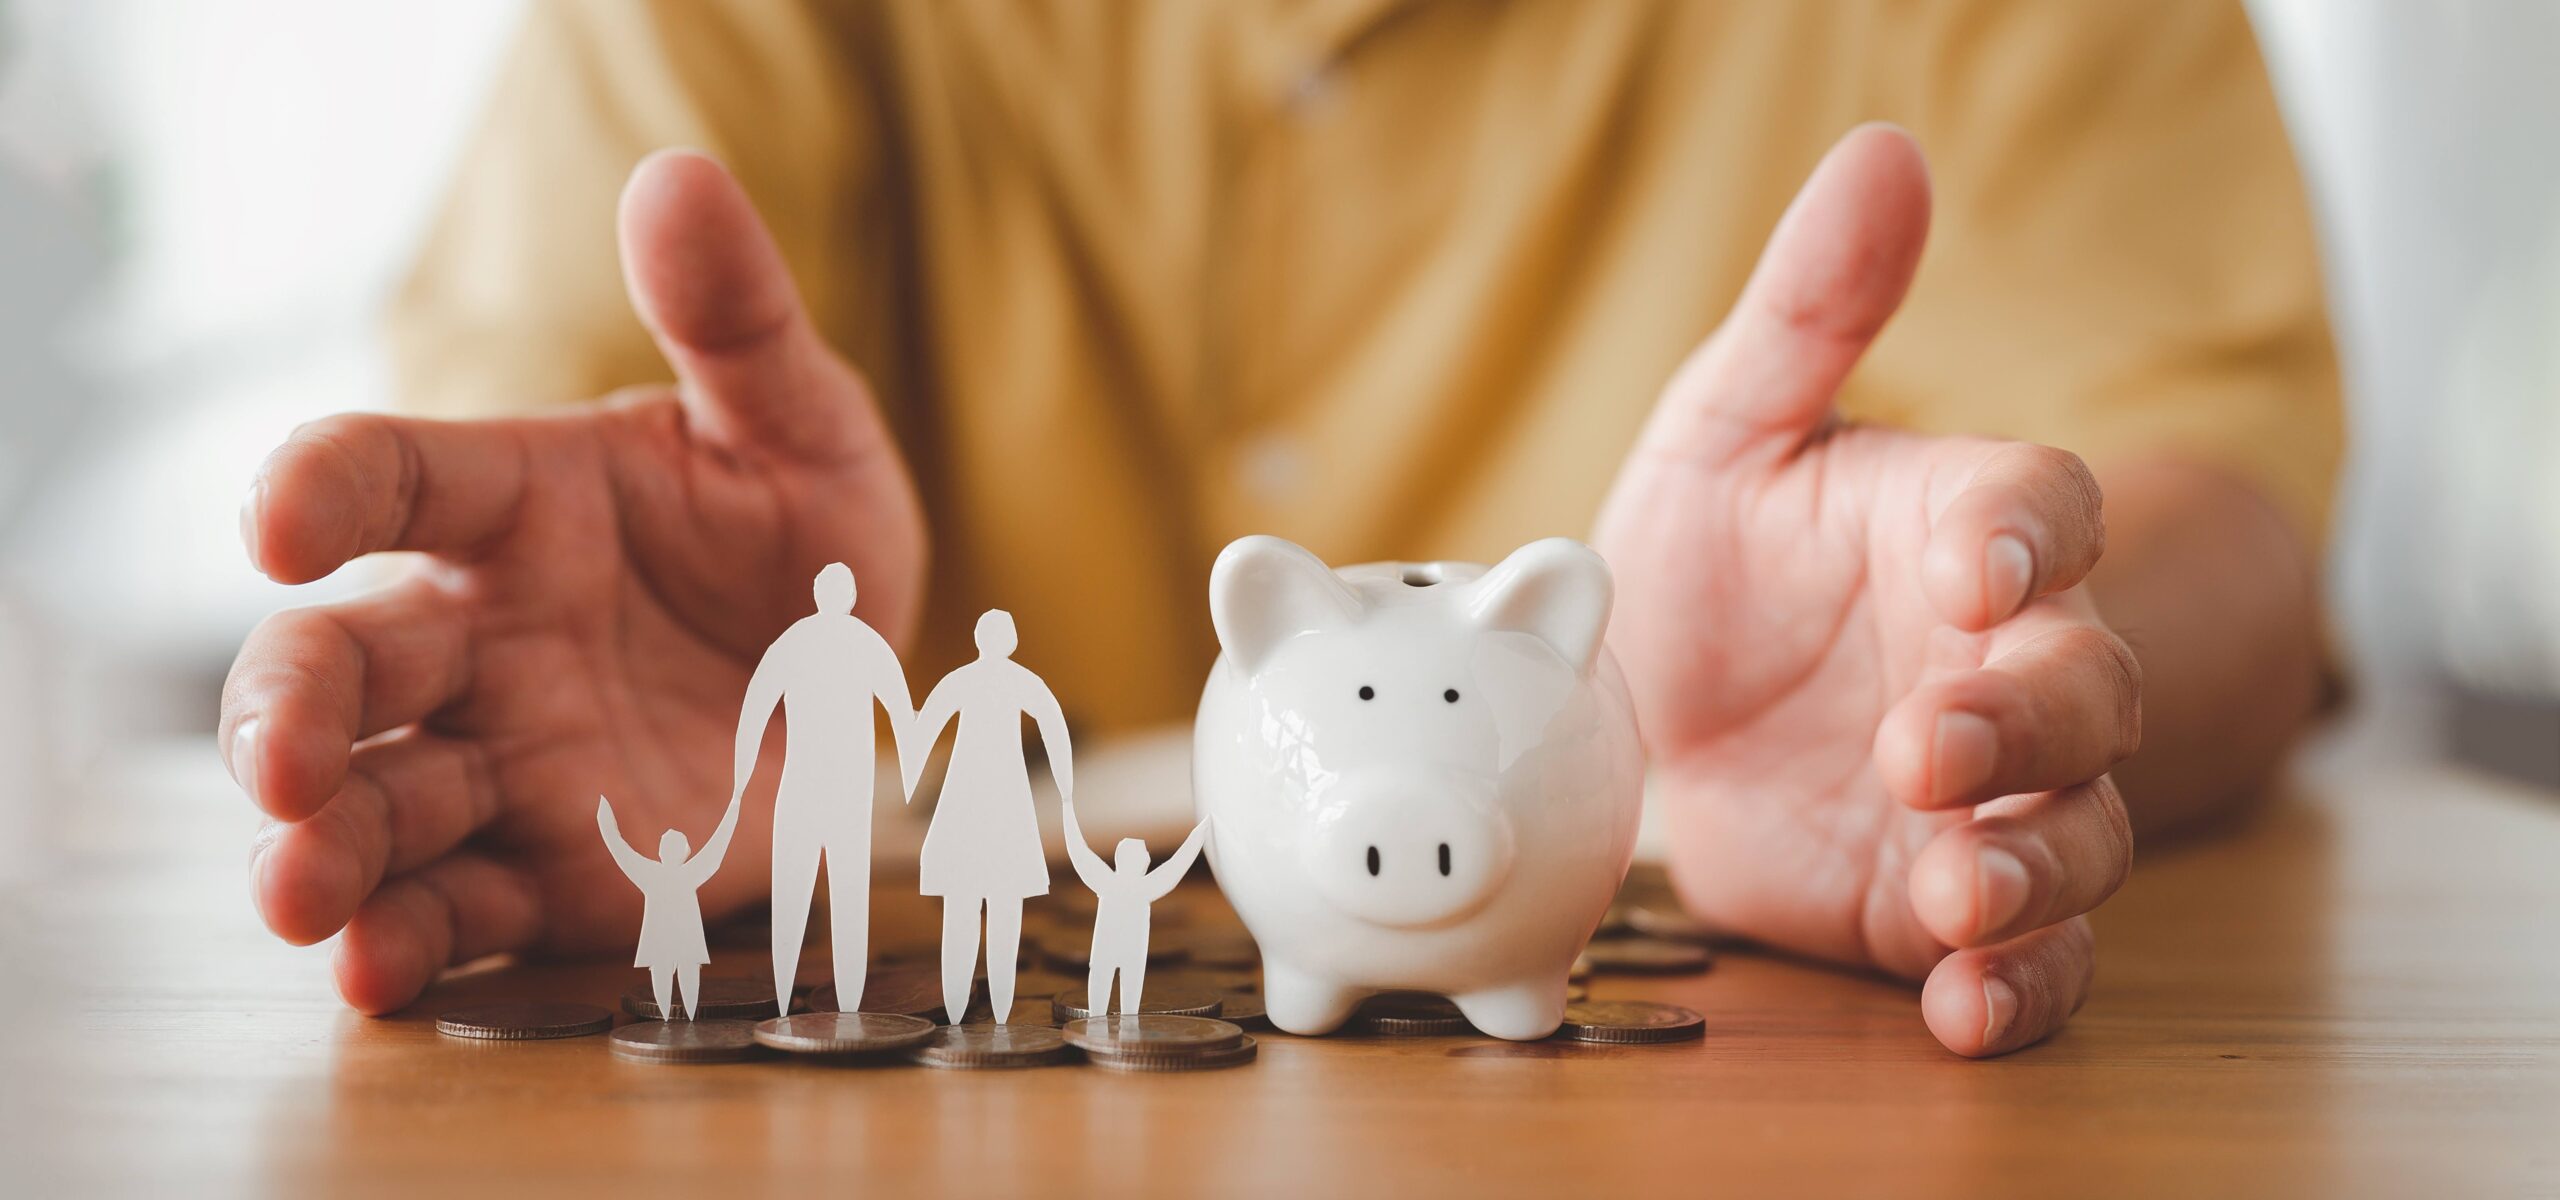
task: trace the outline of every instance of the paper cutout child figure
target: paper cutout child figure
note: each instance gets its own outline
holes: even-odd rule
[[[713,835],[698,854],[690,855],[686,835],[672,827],[661,835],[658,859],[647,859],[632,849],[622,837],[608,799],[600,797],[597,818],[605,844],[619,868],[643,894],[643,919],[633,966],[648,969],[661,1018],[672,1021],[671,982],[680,980],[684,1017],[693,1019],[698,1002],[699,972],[709,959],[697,891],[719,868],[737,824],[741,804],[734,797]]]
[[[1003,610],[988,610],[975,626],[979,658],[954,670],[933,688],[916,719],[915,755],[900,755],[911,797],[930,749],[956,716],[959,726],[944,783],[921,851],[919,891],[944,900],[942,967],[947,1016],[957,1025],[969,999],[979,948],[980,914],[984,912],[990,1001],[999,1022],[1011,1011],[1024,899],[1047,893],[1049,877],[1034,810],[1021,730],[1023,716],[1031,717],[1041,737],[1050,770],[1062,797],[1072,795],[1072,749],[1060,706],[1040,677],[1010,658],[1018,643],[1014,622]]]
[[[776,706],[785,706],[788,733],[774,817],[771,884],[772,956],[777,997],[791,995],[822,855],[829,872],[834,981],[843,1011],[857,1011],[865,984],[875,747],[870,710],[875,701],[886,710],[902,766],[912,775],[916,757],[906,751],[913,710],[902,666],[885,640],[852,613],[857,593],[853,572],[841,562],[823,567],[813,583],[817,612],[794,623],[766,651],[747,687],[735,745],[733,800],[746,788]]]
[[[1093,1015],[1105,1015],[1115,972],[1119,981],[1118,1012],[1127,1014],[1139,1012],[1148,958],[1152,904],[1177,887],[1201,849],[1210,824],[1203,819],[1164,864],[1149,871],[1149,853],[1142,839],[1126,838],[1117,843],[1114,864],[1106,864],[1088,846],[1070,801],[1063,805],[1066,843],[1076,874],[1098,898],[1089,962],[1087,1003]]]

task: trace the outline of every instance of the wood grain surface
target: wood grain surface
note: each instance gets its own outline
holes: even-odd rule
[[[245,843],[254,822],[203,749],[194,757],[65,799],[43,833],[52,877],[8,904],[1,1146],[26,1195],[105,1190],[359,1194],[616,1188],[722,1194],[787,1186],[861,1195],[1950,1195],[2560,1195],[2560,803],[2439,768],[2313,767],[2255,817],[2217,839],[2144,850],[2134,881],[2099,914],[2102,963],[2095,997],[2061,1037],[2001,1060],[1969,1063],[1941,1051],[1920,1023],[1913,988],[1742,951],[1697,977],[1597,980],[1596,996],[1673,1000],[1707,1014],[1705,1040],[1668,1046],[1511,1045],[1480,1038],[1264,1038],[1258,1063],[1228,1072],[1126,1076],[1083,1067],[977,1073],[794,1064],[670,1067],[616,1061],[602,1039],[482,1045],[437,1036],[432,1014],[472,997],[577,998],[610,1005],[641,974],[613,963],[513,966],[449,979],[405,1015],[366,1020],[334,1002],[323,948],[285,948],[262,933],[244,898]],[[875,903],[878,944],[912,950],[932,938],[929,902],[884,888]],[[763,952],[732,937],[711,972],[752,975]]]

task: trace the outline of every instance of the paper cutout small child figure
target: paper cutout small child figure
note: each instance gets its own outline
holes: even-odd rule
[[[620,869],[643,894],[643,919],[633,966],[649,969],[655,999],[663,1019],[673,1020],[671,984],[680,978],[684,1016],[691,1021],[697,1007],[700,968],[710,959],[696,890],[716,872],[726,852],[740,814],[740,802],[734,798],[714,833],[699,853],[688,856],[688,842],[681,830],[669,829],[662,836],[656,861],[641,856],[623,839],[608,799],[600,797],[597,818],[606,846]]]
[[[1106,864],[1089,847],[1078,823],[1071,799],[1063,805],[1065,840],[1075,872],[1098,900],[1090,953],[1087,1003],[1094,1015],[1105,1015],[1115,972],[1119,981],[1118,1013],[1139,1013],[1149,950],[1152,904],[1177,887],[1201,849],[1210,824],[1203,819],[1164,864],[1149,870],[1149,853],[1142,839],[1124,838],[1116,846],[1114,864]]]

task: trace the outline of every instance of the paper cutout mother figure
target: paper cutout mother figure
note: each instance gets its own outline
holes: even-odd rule
[[[1048,892],[1048,873],[1034,810],[1022,735],[1022,717],[1030,715],[1039,732],[1060,796],[1072,796],[1071,744],[1061,710],[1051,691],[1034,673],[1010,659],[1018,641],[1011,615],[991,609],[979,618],[975,634],[980,657],[948,674],[929,694],[916,721],[915,755],[900,757],[911,796],[924,758],[955,715],[959,723],[950,763],[921,853],[919,891],[944,900],[942,967],[946,1014],[957,1025],[968,1002],[979,945],[980,915],[984,913],[990,1002],[999,1023],[1011,1012],[1024,900]]]
[[[857,592],[853,572],[841,562],[825,566],[813,581],[817,612],[796,622],[771,644],[748,684],[735,746],[733,797],[743,793],[757,760],[765,729],[777,706],[784,706],[788,731],[774,819],[771,888],[772,952],[777,997],[792,993],[822,854],[828,870],[834,981],[843,1011],[857,1011],[867,972],[868,905],[875,746],[870,710],[875,701],[886,710],[902,767],[912,776],[916,757],[906,752],[913,711],[903,670],[893,650],[873,629],[852,614]]]
[[[1149,950],[1151,906],[1178,886],[1202,847],[1210,823],[1203,819],[1165,863],[1150,871],[1148,850],[1141,839],[1125,838],[1116,845],[1114,864],[1106,864],[1088,846],[1070,801],[1063,806],[1066,843],[1075,872],[1098,899],[1090,953],[1086,1003],[1092,1015],[1106,1014],[1115,973],[1120,987],[1118,1012],[1128,1014],[1143,1011],[1140,1007]]]
[[[689,856],[686,835],[672,827],[662,834],[656,861],[640,856],[622,837],[608,799],[600,797],[597,818],[605,844],[619,868],[643,894],[643,918],[633,966],[648,968],[661,1019],[673,1019],[676,1010],[671,1006],[671,982],[680,978],[684,1017],[693,1019],[698,1002],[699,972],[709,958],[697,891],[719,868],[741,813],[738,799],[733,799],[714,833],[699,853]]]

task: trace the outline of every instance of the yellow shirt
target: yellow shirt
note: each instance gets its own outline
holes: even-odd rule
[[[1087,727],[1111,729],[1187,716],[1213,648],[1204,606],[1208,562],[1235,535],[1276,532],[1338,561],[1494,557],[1535,536],[1582,533],[1670,368],[1722,318],[1791,192],[1839,133],[1870,117],[1908,126],[1931,157],[1937,198],[1931,244],[1909,301],[1840,398],[1856,418],[2035,440],[2108,461],[2174,453],[2251,479],[2318,544],[2341,442],[2336,373],[2305,197],[2243,12],[2222,0],[1949,3],[1783,0],[922,0],[891,2],[536,0],[392,326],[409,401],[430,413],[476,415],[585,400],[669,373],[628,309],[615,257],[614,198],[636,159],[671,143],[704,147],[734,168],[774,230],[824,331],[873,381],[920,477],[937,555],[919,678],[963,661],[978,610],[1011,609],[1032,663]]]

